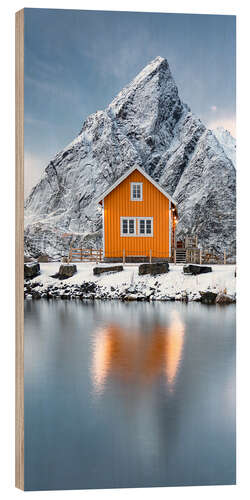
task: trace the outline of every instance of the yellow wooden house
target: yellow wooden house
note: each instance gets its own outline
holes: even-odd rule
[[[103,257],[105,262],[118,261],[143,261],[147,260],[158,261],[170,260],[175,239],[175,228],[177,221],[177,211],[176,202],[168,193],[139,166],[135,166],[130,169],[109,188],[103,194],[98,201],[102,206],[103,214]]]

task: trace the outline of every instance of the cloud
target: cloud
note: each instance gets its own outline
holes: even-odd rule
[[[147,30],[142,28],[138,31],[129,31],[129,43],[126,38],[122,39],[118,36],[119,31],[114,35],[114,39],[109,37],[102,41],[102,45],[100,48],[100,39],[97,37],[91,40],[91,42],[87,47],[77,43],[77,49],[83,58],[87,58],[95,63],[96,70],[103,77],[114,77],[120,81],[124,81],[123,85],[128,84],[143,68],[147,64],[157,56],[165,57],[166,55],[162,50],[162,46],[157,40],[155,40]],[[168,60],[173,58],[173,50],[168,46],[167,56]],[[138,61],[142,63],[138,66]]]
[[[222,127],[229,131],[232,135],[234,137],[236,137],[236,122],[235,117],[230,117],[232,118],[223,118],[209,121],[207,125],[209,129],[213,129],[212,130],[219,127]]]
[[[48,127],[50,125],[48,121],[46,120],[39,119],[35,117],[30,115],[31,114],[25,114],[24,119],[25,124],[34,126],[35,125],[44,126]]]
[[[29,86],[34,88],[38,92],[42,92],[48,95],[53,95],[53,99],[56,96],[63,99],[67,99],[71,101],[76,101],[76,97],[75,92],[74,92],[69,88],[64,88],[60,87],[59,83],[61,83],[57,80],[58,81],[46,80],[42,80],[38,78],[32,77],[25,75],[25,84]]]

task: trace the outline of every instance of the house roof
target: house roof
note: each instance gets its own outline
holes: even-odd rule
[[[129,170],[107,189],[97,201],[98,203],[102,203],[102,200],[111,192],[121,183],[134,171],[137,170],[150,182],[167,198],[176,206],[177,204],[176,202],[157,182],[140,167],[138,166],[134,166],[129,169]]]

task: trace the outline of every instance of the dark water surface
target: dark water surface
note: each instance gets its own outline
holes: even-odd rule
[[[30,490],[196,485],[235,484],[235,306],[204,306],[200,304],[162,303],[142,303],[98,302],[85,304],[77,301],[49,301],[25,301],[25,489]]]

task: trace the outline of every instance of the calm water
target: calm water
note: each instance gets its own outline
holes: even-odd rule
[[[138,303],[100,302],[90,303],[42,300],[25,302],[25,488],[29,490],[38,489],[64,489],[226,484],[235,484],[235,307],[204,306],[200,304],[156,303]]]

